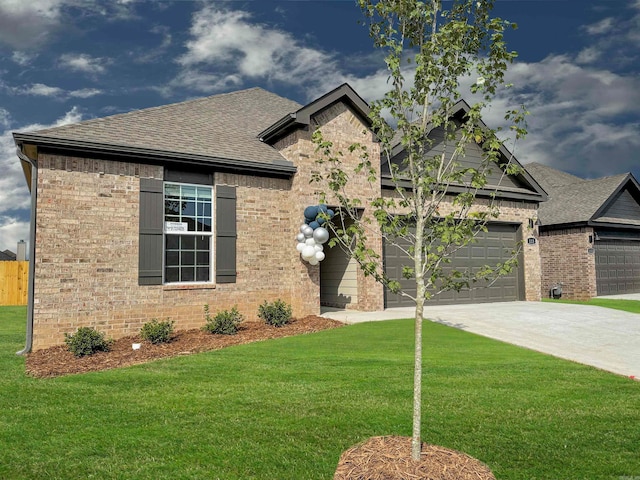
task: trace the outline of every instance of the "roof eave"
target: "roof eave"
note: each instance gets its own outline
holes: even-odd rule
[[[145,148],[119,145],[106,144],[70,139],[57,138],[25,133],[13,133],[14,141],[19,146],[25,143],[33,144],[39,147],[67,150],[88,154],[94,153],[112,155],[137,159],[154,163],[165,163],[169,162],[201,165],[247,173],[256,173],[290,177],[296,173],[297,169],[294,164],[283,159],[280,163],[269,163],[252,160],[234,159],[195,154],[157,150]]]
[[[493,188],[489,189],[477,189],[477,196],[483,198],[495,197],[496,199],[505,200],[524,200],[534,202],[540,202],[545,200],[544,195],[533,192],[529,193],[504,190],[497,188]],[[392,189],[398,187],[409,189],[413,187],[410,181],[395,181],[389,176],[383,176],[381,178],[381,188]],[[447,190],[453,194],[462,193],[468,191],[468,187],[461,185],[450,185]]]

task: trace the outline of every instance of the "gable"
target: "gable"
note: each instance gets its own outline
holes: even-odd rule
[[[594,221],[602,222],[640,225],[640,193],[631,188],[632,187],[628,184],[610,200],[602,212],[594,218]]]
[[[513,193],[542,195],[531,183],[528,183],[523,175],[506,175],[500,165],[492,162],[488,166],[483,159],[483,149],[475,142],[471,141],[466,144],[464,155],[457,155],[456,160],[458,164],[457,169],[475,168],[473,169],[487,168],[489,172],[487,176],[487,189],[496,189]],[[431,148],[426,152],[425,157],[433,157],[444,153],[448,159],[454,155],[456,143],[462,138],[461,128],[456,131],[456,141],[445,142],[445,132],[443,127],[439,127],[432,130],[429,134],[429,138],[432,142]],[[406,157],[406,151],[400,151],[391,159],[391,163],[399,166]],[[389,165],[383,162],[383,173],[389,175]],[[502,161],[506,164],[508,159],[502,154]],[[510,161],[517,163],[516,159]]]

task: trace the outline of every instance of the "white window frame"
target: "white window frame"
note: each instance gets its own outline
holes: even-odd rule
[[[215,190],[213,186],[207,185],[165,181],[163,184],[163,199],[162,204],[163,214],[163,241],[162,266],[163,284],[170,285],[213,284],[215,279],[214,264],[214,257],[215,239],[214,234]],[[167,225],[165,205],[167,197],[167,186],[189,187],[201,189],[208,189],[210,192],[210,217],[199,217],[202,218],[209,218],[211,223],[211,231],[167,231]],[[170,235],[183,236],[194,236],[192,237],[204,236],[209,238],[209,280],[196,280],[197,276],[197,251],[194,245],[194,281],[167,281],[167,267],[166,263],[167,255],[167,237]],[[192,218],[198,219],[198,200],[196,196],[195,205],[196,203],[195,216]],[[182,249],[178,248],[178,255],[182,256]],[[182,190],[180,197],[182,202]]]

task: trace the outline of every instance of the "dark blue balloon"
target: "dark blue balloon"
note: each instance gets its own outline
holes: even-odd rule
[[[314,221],[315,221],[315,217],[312,218],[305,216],[305,222],[307,225]]]
[[[335,214],[335,212],[333,210],[329,209],[328,208],[327,212],[326,212],[329,217],[329,218],[333,218]]]
[[[318,209],[319,213],[327,213],[328,209],[327,205],[325,204],[320,204],[319,206],[318,204]]]
[[[318,207],[316,206],[309,206],[305,208],[304,213],[305,218],[309,218],[313,220],[317,217],[318,213]]]
[[[321,227],[326,221],[324,217],[318,216],[316,220],[316,221]]]
[[[314,222],[309,223],[309,227],[310,227],[315,230],[315,229],[319,227],[321,225],[316,221],[312,221]]]

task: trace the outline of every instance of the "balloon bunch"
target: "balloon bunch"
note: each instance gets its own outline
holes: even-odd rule
[[[301,255],[302,259],[312,265],[316,265],[326,257],[323,251],[323,244],[327,242],[329,238],[329,231],[322,226],[326,221],[326,217],[331,218],[335,215],[325,204],[315,206],[308,206],[304,211],[305,222],[300,228],[300,233],[297,234],[296,239],[298,243],[296,248]]]

